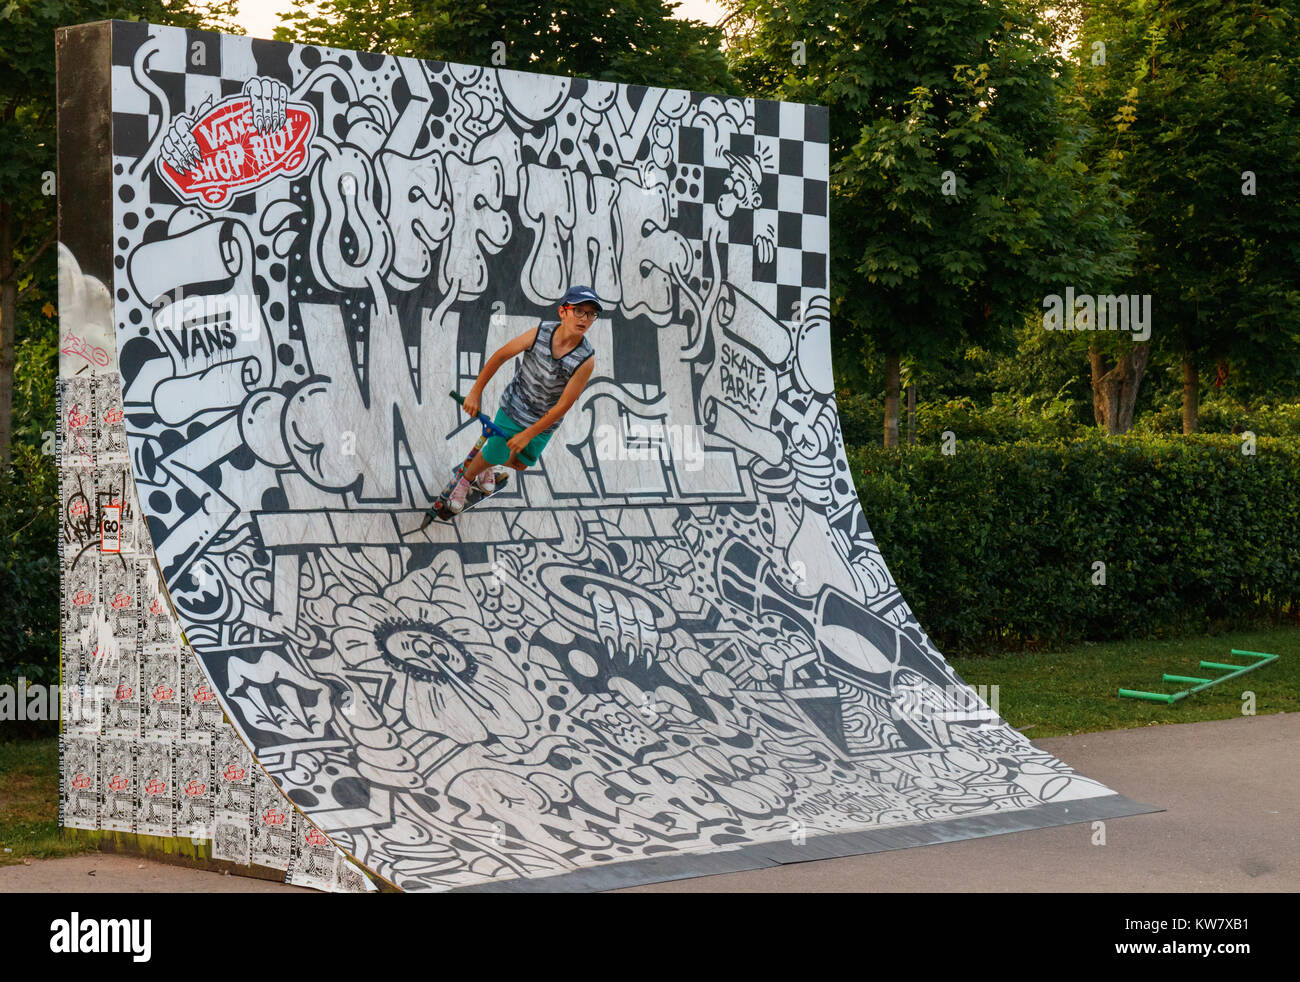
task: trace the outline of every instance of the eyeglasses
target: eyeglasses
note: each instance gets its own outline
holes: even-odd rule
[[[573,312],[573,315],[578,318],[588,320],[595,320],[599,316],[599,312],[594,310],[586,310],[580,309],[572,305],[567,305],[567,309]]]

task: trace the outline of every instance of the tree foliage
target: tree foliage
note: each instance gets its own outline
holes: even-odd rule
[[[1300,173],[1300,64],[1294,39],[1299,24],[1295,0],[1280,3],[1224,2],[1217,0],[1099,0],[1091,5],[1081,30],[1077,102],[1093,134],[1086,154],[1094,165],[1112,170],[1131,198],[1126,210],[1137,234],[1138,252],[1123,292],[1152,295],[1154,354],[1166,363],[1186,357],[1191,366],[1210,366],[1222,359],[1284,381],[1300,371]]]
[[[1087,134],[1070,125],[1061,107],[1071,68],[1053,48],[1052,28],[1019,0],[944,0],[920,5],[878,0],[837,3],[807,0],[772,9],[755,0],[730,0],[736,73],[746,85],[772,97],[827,104],[831,109],[832,255],[838,367],[851,378],[867,339],[875,350],[930,358],[972,343],[997,346],[1056,283],[1114,277],[1126,261],[1123,220],[1113,190],[1091,177],[1079,154]]]
[[[55,256],[56,214],[53,181],[56,165],[55,36],[56,28],[109,19],[133,20],[237,32],[236,5],[211,0],[9,0],[0,6],[0,467],[8,466],[13,423],[12,410],[14,368],[20,303],[41,308],[57,296]],[[53,324],[31,317],[27,322],[53,332]]]
[[[314,8],[302,8],[288,13],[274,36],[279,39],[461,63],[611,81],[735,94],[741,93],[719,49],[722,32],[701,22],[673,18],[677,5],[656,0],[628,0],[614,4],[597,0],[570,0],[562,5],[523,0],[497,0],[491,3],[460,0],[325,0]]]

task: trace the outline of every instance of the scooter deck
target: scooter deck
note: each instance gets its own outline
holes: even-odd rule
[[[458,472],[451,484],[431,507],[426,511],[424,521],[420,527],[421,531],[435,520],[450,522],[455,520],[458,515],[451,512],[446,506],[450,492],[459,478]],[[465,505],[459,514],[463,514],[480,502],[491,495],[484,493],[472,484],[471,489],[467,495]],[[509,481],[509,474],[496,475],[496,482],[492,494],[499,492]]]

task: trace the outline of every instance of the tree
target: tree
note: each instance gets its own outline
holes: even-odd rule
[[[1081,32],[1086,63],[1079,72],[1079,93],[1097,135],[1088,155],[1114,171],[1131,196],[1129,215],[1138,234],[1138,255],[1123,292],[1152,295],[1153,345],[1132,345],[1108,372],[1100,343],[1091,349],[1100,418],[1111,415],[1108,400],[1119,400],[1118,427],[1126,429],[1147,362],[1153,355],[1182,362],[1184,434],[1197,430],[1201,366],[1269,362],[1290,373],[1300,370],[1300,294],[1295,273],[1300,257],[1300,61],[1295,56],[1296,3],[1225,3],[1219,0],[1103,0],[1092,5]]]
[[[13,429],[13,402],[16,332],[19,304],[27,300],[41,306],[57,293],[54,243],[57,235],[54,178],[56,164],[55,31],[58,27],[114,18],[232,31],[236,7],[217,1],[168,3],[163,0],[129,0],[125,3],[88,0],[13,0],[0,7],[0,469],[9,467]],[[32,318],[32,323],[52,323],[42,318]]]
[[[617,3],[599,0],[568,0],[563,5],[524,0],[500,0],[490,3],[465,0],[322,0],[314,12],[302,9],[288,13],[274,35],[278,39],[455,62],[618,82],[692,89],[734,95],[741,94],[720,51],[721,31],[696,21],[674,19],[671,12],[679,5],[658,0],[627,0]]]
[[[897,445],[898,365],[905,354],[922,360],[969,345],[996,347],[1057,282],[1074,283],[1115,274],[1126,257],[1123,222],[1112,194],[1090,176],[1079,155],[1085,134],[1068,123],[1061,106],[1071,68],[1053,48],[1053,29],[1020,0],[938,0],[925,5],[889,0],[807,1],[774,8],[759,0],[727,0],[734,71],[751,90],[777,98],[827,104],[831,111],[832,274],[837,363],[848,377],[860,369],[861,352],[875,348],[887,363],[885,445]]]

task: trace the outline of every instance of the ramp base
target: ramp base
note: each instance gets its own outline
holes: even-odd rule
[[[681,854],[603,865],[556,876],[518,879],[458,888],[453,892],[578,892],[605,891],[679,879],[748,871],[805,862],[847,857],[1044,828],[1160,812],[1162,808],[1141,804],[1119,794],[1046,805],[1021,810],[953,819],[947,821],[889,827],[876,830],[813,837],[797,846],[785,838],[726,851]]]

